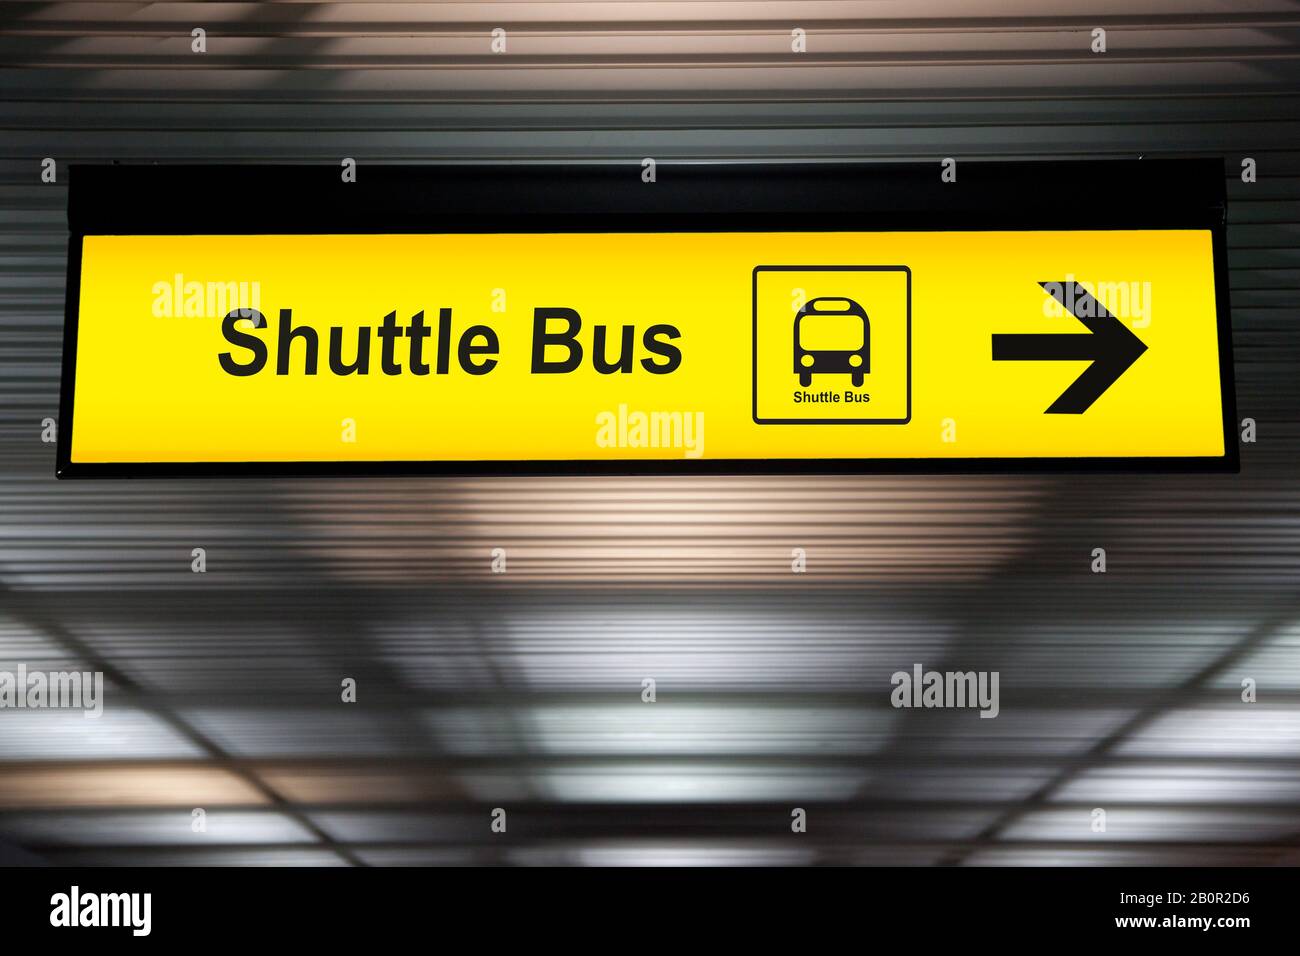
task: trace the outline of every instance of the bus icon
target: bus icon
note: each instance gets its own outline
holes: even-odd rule
[[[870,324],[866,311],[855,300],[845,297],[826,296],[809,300],[796,314],[793,333],[793,366],[802,387],[810,387],[813,374],[849,374],[854,388],[861,388],[871,369]]]

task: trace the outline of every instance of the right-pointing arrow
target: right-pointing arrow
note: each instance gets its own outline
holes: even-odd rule
[[[1082,414],[1149,348],[1134,333],[1100,304],[1083,286],[1073,282],[1041,282],[1041,287],[1089,329],[1089,333],[1055,334],[992,334],[992,360],[1092,360],[1092,364],[1046,409],[1046,414]]]

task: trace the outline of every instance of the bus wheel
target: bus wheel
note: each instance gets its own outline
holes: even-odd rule
[[[812,378],[811,373],[803,372],[799,372],[799,380],[801,387],[807,388],[810,387]]]
[[[864,374],[856,372],[851,374],[851,380],[853,388],[861,388],[864,383]]]

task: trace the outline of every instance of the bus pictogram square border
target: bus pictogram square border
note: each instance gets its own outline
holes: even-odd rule
[[[912,414],[912,272],[906,265],[858,265],[854,266],[798,265],[759,265],[754,268],[752,275],[752,373],[752,417],[755,424],[899,425],[910,424]],[[906,369],[905,373],[906,393],[906,406],[905,417],[899,418],[850,419],[759,418],[758,407],[758,281],[760,272],[901,272],[905,275],[906,295]]]

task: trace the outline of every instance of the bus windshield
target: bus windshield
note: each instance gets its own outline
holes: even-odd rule
[[[850,314],[810,314],[804,316],[799,325],[799,345],[806,351],[857,351],[865,345],[865,330],[862,317]]]

